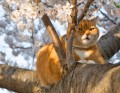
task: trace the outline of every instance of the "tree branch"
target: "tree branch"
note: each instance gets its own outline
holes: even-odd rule
[[[78,2],[77,7],[85,3],[83,2],[80,3],[79,4]]]
[[[52,41],[53,41],[54,46],[60,60],[62,66],[66,65],[65,64],[65,62],[66,56],[63,48],[59,38],[51,22],[50,21],[49,17],[48,17],[46,13],[44,16],[43,14],[42,20],[47,30],[48,31]]]
[[[2,88],[6,88],[13,91],[20,93],[40,93],[40,86],[39,81],[36,77],[36,73],[33,71],[32,71],[25,69],[14,67],[6,65],[0,65],[0,87]]]
[[[66,44],[66,60],[68,68],[70,68],[75,62],[74,58],[73,57],[73,51],[72,47],[73,43],[73,39],[75,32],[76,29],[75,28],[77,25],[77,0],[72,0],[73,9],[72,10],[71,17],[68,23],[68,26],[66,39],[67,43]]]
[[[120,50],[120,38],[115,35],[115,34],[120,33],[120,22],[115,28],[111,29],[111,31],[106,34],[102,36],[98,42],[98,44],[100,51],[105,59],[107,60],[111,57],[117,52]]]
[[[97,65],[91,64],[81,64],[77,62],[75,67],[71,70],[66,77],[57,84],[51,88],[49,89],[44,89],[40,87],[39,81],[36,76],[36,74],[34,71],[30,71],[25,69],[13,67],[6,65],[0,65],[0,87],[2,88],[6,88],[13,91],[20,93],[111,93],[119,93],[120,89],[120,81],[119,83],[120,77],[120,64],[113,65],[109,64],[102,65],[100,64],[95,64]]]
[[[120,64],[115,65],[107,64],[103,65],[99,64],[95,65],[93,64],[89,65],[91,64],[85,64],[75,63],[77,64],[73,70],[58,84],[46,92],[44,93],[111,93],[109,92],[114,93],[119,93],[120,89],[120,84],[119,80],[120,74]]]
[[[71,17],[72,19],[72,24],[76,24],[74,25],[77,26],[77,0],[72,0],[72,5],[73,5]]]
[[[99,9],[99,10],[103,16],[104,16],[110,21],[114,24],[117,25],[117,23],[106,15],[103,11]],[[95,5],[91,5],[97,9],[98,7]]]
[[[105,13],[100,10],[99,10],[101,13],[103,15],[114,24],[117,25],[116,21],[115,23],[114,20],[110,19]]]
[[[78,23],[83,19],[89,9],[89,8],[91,4],[94,0],[88,0],[87,4],[86,4],[84,9],[78,18]]]

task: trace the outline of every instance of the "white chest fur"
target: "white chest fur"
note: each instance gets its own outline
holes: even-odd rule
[[[80,58],[82,60],[88,57],[93,54],[93,51],[80,50],[75,49],[74,51]]]

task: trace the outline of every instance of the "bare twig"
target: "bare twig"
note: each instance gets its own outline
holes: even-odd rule
[[[73,5],[71,17],[72,19],[72,24],[75,24],[76,27],[77,23],[77,0],[72,0],[72,5]]]
[[[88,0],[88,1],[84,9],[78,18],[78,23],[83,19],[87,12],[91,4],[94,0]]]
[[[114,21],[115,20],[113,20],[106,15],[105,13],[100,10],[99,10],[101,13],[103,15],[114,24],[117,25],[116,21],[115,23]]]
[[[117,23],[113,20],[106,15],[108,14],[105,14],[101,9],[100,11],[100,7],[99,10],[103,16],[104,16],[114,24],[117,25]],[[91,5],[97,9],[98,7],[95,5]]]
[[[83,2],[80,3],[79,4],[78,2],[77,7],[85,3]]]
[[[14,46],[10,46],[10,48],[17,49],[17,48],[20,49],[31,49],[33,47],[26,47],[18,46],[12,45]],[[7,48],[9,48],[8,46]]]
[[[43,3],[44,5],[50,8],[53,8],[53,6],[48,4],[44,2]]]
[[[32,51],[33,51],[33,63],[34,63],[34,59],[35,59],[35,50],[34,50],[35,40],[34,40],[34,31],[36,30],[34,29],[34,24],[33,24],[33,27],[32,27],[32,36],[31,37],[32,38],[32,44],[33,44],[33,46],[32,46]],[[34,23],[34,22],[33,22]]]

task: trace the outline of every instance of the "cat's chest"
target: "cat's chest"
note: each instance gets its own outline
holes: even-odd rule
[[[75,48],[74,52],[75,52],[77,56],[79,56],[81,60],[85,59],[91,56],[94,52],[95,51],[89,50],[76,50]]]

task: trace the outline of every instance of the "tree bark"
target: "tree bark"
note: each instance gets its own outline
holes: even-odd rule
[[[68,73],[66,77],[63,78],[60,82],[49,89],[45,89],[40,87],[39,81],[36,76],[34,71],[30,71],[25,69],[22,69],[5,65],[0,65],[0,87],[9,89],[10,90],[20,93],[119,93],[120,89],[120,64],[113,65],[111,64],[107,64],[103,65],[99,64],[96,65],[92,64],[81,64],[77,62],[72,70]]]
[[[40,93],[40,85],[38,81],[40,81],[36,78],[36,74],[35,71],[31,71],[26,69],[19,68],[6,65],[0,65],[0,87],[2,88],[6,88],[13,91],[20,93]]]
[[[72,4],[73,6],[71,15],[68,22],[68,26],[66,38],[66,57],[67,55],[66,60],[67,66],[70,70],[70,68],[75,62],[74,58],[73,57],[73,49],[72,44],[73,46],[73,40],[76,29],[77,23],[77,0],[72,0]]]
[[[48,14],[44,14],[42,18],[42,20],[50,36],[52,41],[53,41],[53,44],[57,53],[58,56],[61,61],[60,60],[62,67],[66,64],[65,63],[66,55],[63,48],[58,35],[57,34],[57,33],[50,20],[48,16],[46,15]]]
[[[90,64],[92,65],[88,64],[84,64],[76,63],[76,65],[74,67],[66,77],[62,79],[60,83],[59,83],[55,86],[53,86],[50,90],[46,91],[47,90],[42,90],[42,92],[40,93],[119,93],[120,91],[120,64],[116,65],[107,64],[103,65],[97,64],[98,65]]]
[[[113,56],[114,54],[120,50],[120,37],[116,35],[120,33],[120,23],[112,29],[111,30],[111,31],[106,34],[102,36],[98,42],[98,44],[100,51],[105,59],[107,60]]]

